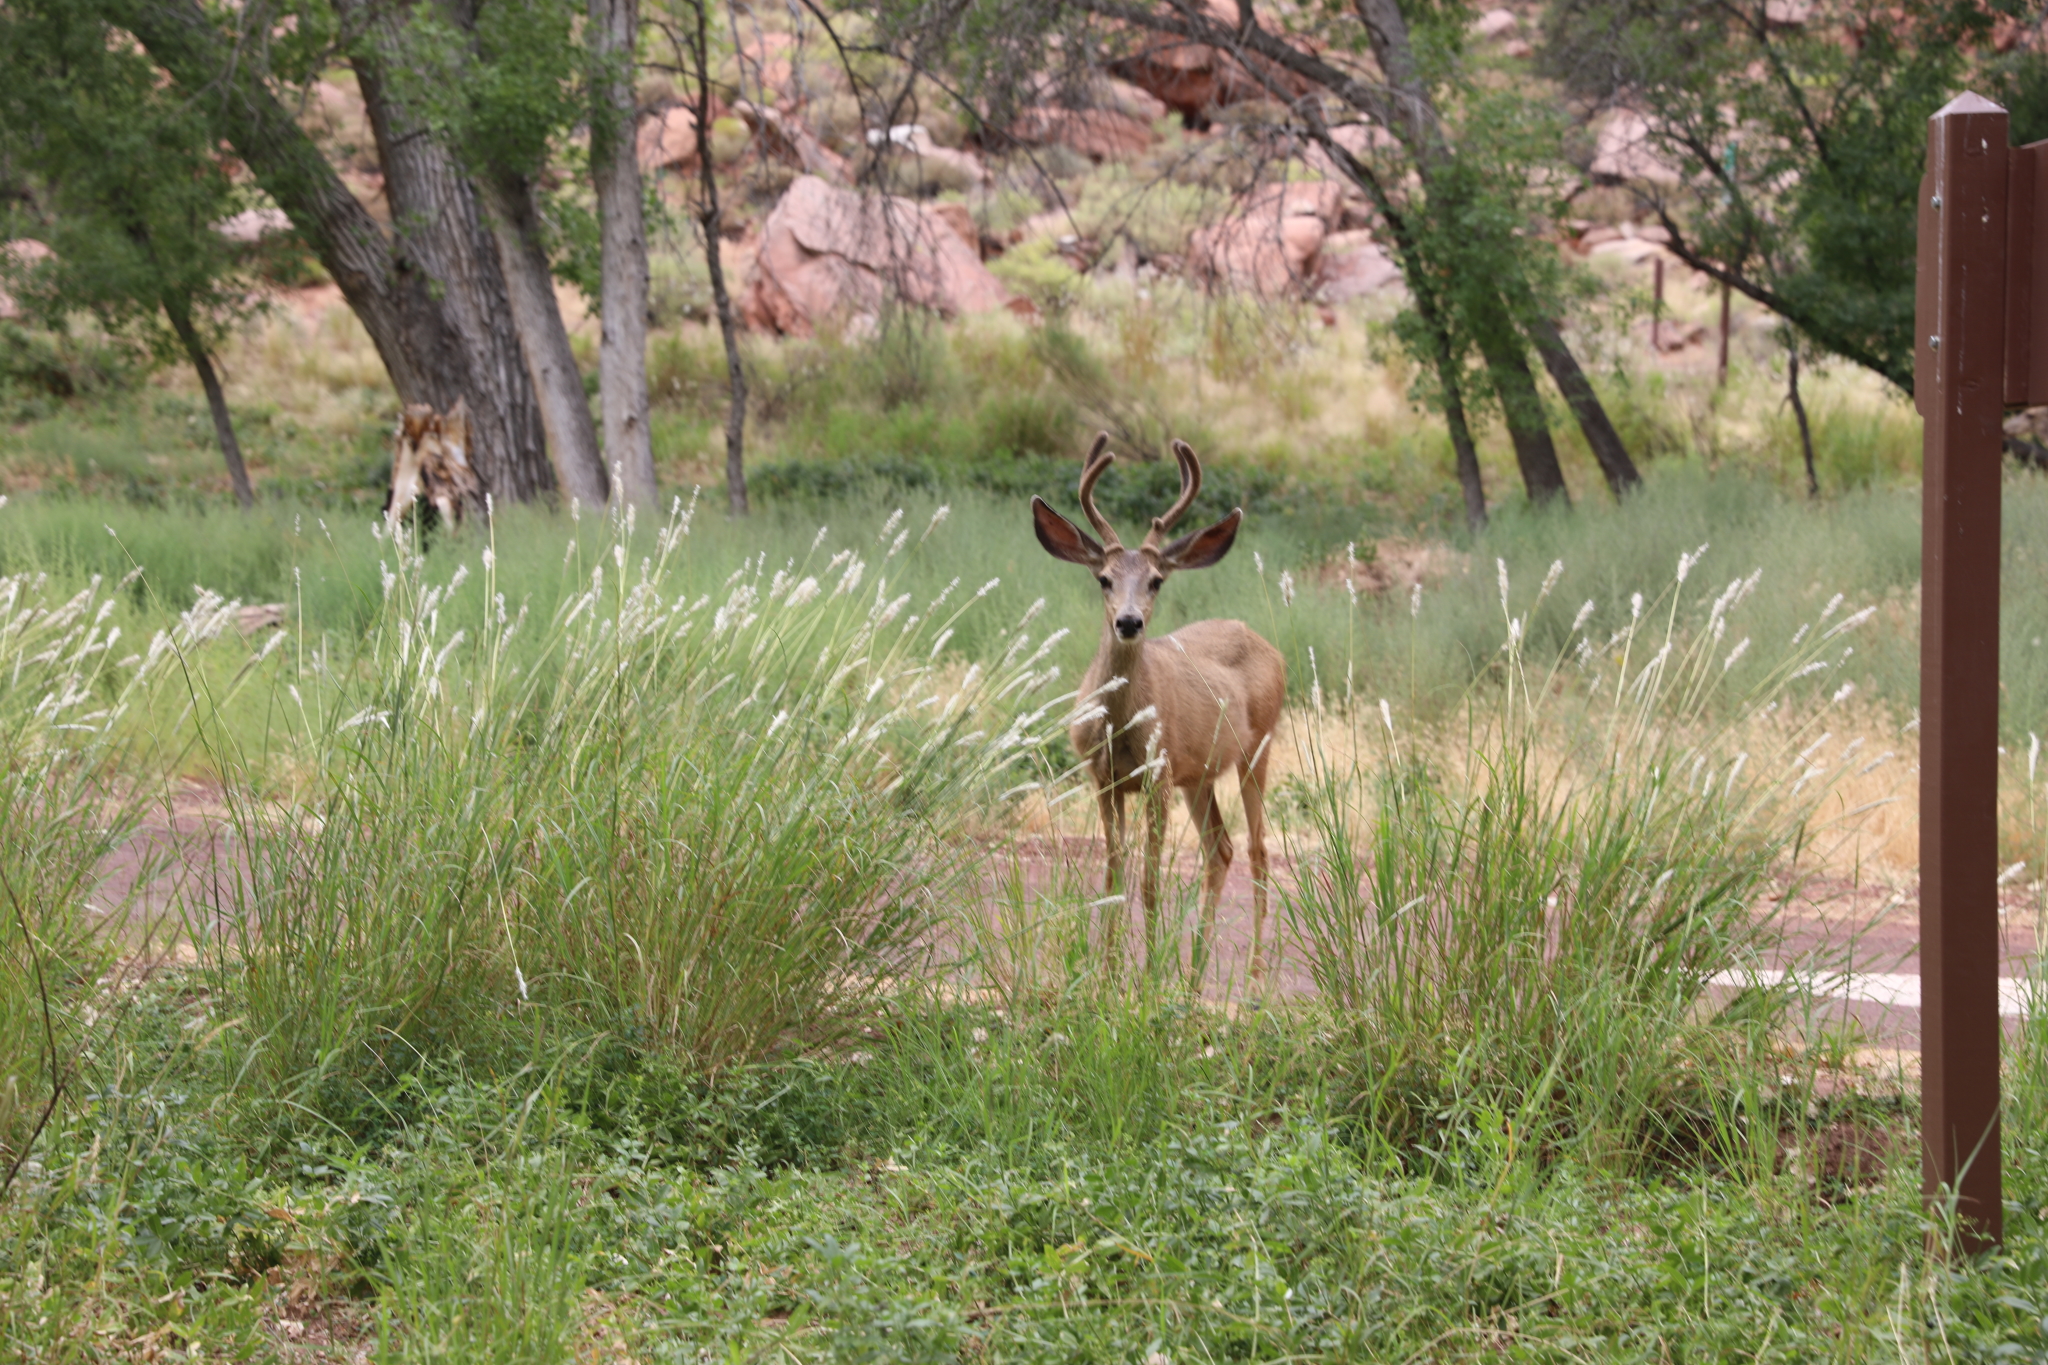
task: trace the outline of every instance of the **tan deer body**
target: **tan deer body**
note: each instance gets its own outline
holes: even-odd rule
[[[1234,853],[1214,790],[1224,772],[1236,774],[1245,811],[1254,893],[1253,976],[1261,975],[1269,873],[1263,805],[1266,766],[1285,695],[1285,665],[1280,653],[1239,620],[1196,621],[1163,638],[1146,639],[1151,612],[1166,577],[1176,570],[1207,567],[1227,554],[1243,517],[1240,508],[1211,527],[1168,544],[1163,537],[1200,490],[1200,463],[1185,443],[1174,443],[1183,479],[1182,495],[1136,550],[1126,549],[1093,504],[1092,487],[1112,461],[1098,436],[1080,484],[1080,504],[1104,542],[1099,544],[1034,497],[1034,529],[1050,554],[1095,570],[1106,611],[1100,646],[1080,688],[1089,709],[1071,731],[1072,742],[1091,770],[1107,845],[1106,891],[1118,893],[1127,849],[1125,805],[1132,793],[1144,798],[1147,836],[1141,891],[1148,956],[1158,953],[1159,880],[1169,791],[1181,789],[1202,842],[1204,887],[1191,968],[1198,985],[1204,973],[1217,903]],[[1105,937],[1111,953],[1121,948],[1121,921]]]

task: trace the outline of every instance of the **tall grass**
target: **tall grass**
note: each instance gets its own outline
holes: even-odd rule
[[[1604,638],[1588,633],[1592,610],[1579,611],[1574,646],[1532,658],[1526,628],[1563,573],[1555,564],[1530,603],[1515,610],[1505,562],[1498,569],[1498,606],[1508,637],[1494,657],[1501,686],[1472,700],[1464,727],[1400,733],[1391,704],[1357,698],[1347,743],[1325,743],[1312,727],[1290,828],[1298,875],[1280,895],[1321,997],[1360,1044],[1359,1115],[1373,1127],[1427,1148],[1446,1125],[1484,1123],[1537,1151],[1572,1146],[1582,1158],[1627,1164],[1678,1140],[1719,1064],[1762,1045],[1781,1010],[1757,993],[1709,989],[1755,965],[1775,937],[1769,886],[1797,872],[1826,770],[1850,755],[1826,751],[1825,704],[1789,722],[1779,716],[1787,681],[1820,668],[1872,611],[1821,614],[1747,686],[1734,679],[1753,637],[1737,634],[1762,573],[1734,579],[1708,602],[1685,588],[1700,552],[1681,556],[1676,581],[1654,602],[1635,595],[1627,623]]]
[[[119,953],[146,954],[153,926],[133,916],[132,898],[102,886],[106,858],[129,841],[151,795],[121,766],[124,717],[168,681],[178,661],[221,629],[227,616],[217,601],[202,602],[139,652],[129,652],[114,615],[115,595],[97,576],[73,595],[56,596],[43,575],[0,576],[0,1184],[10,1181],[68,1090],[80,1085],[86,1054],[108,1000],[93,997]],[[151,860],[137,853],[130,884],[147,880]]]
[[[879,537],[826,556],[820,531],[806,557],[770,570],[765,554],[745,559],[713,593],[692,593],[692,513],[681,508],[648,547],[625,520],[605,520],[581,587],[542,621],[505,604],[491,550],[475,583],[462,565],[442,578],[401,546],[362,655],[288,691],[296,751],[320,776],[306,807],[280,811],[244,802],[236,819],[251,871],[221,914],[215,961],[242,999],[274,1083],[369,1084],[406,1072],[420,1055],[485,1044],[509,1031],[601,1030],[676,1053],[703,1071],[832,1042],[928,947],[928,928],[972,856],[964,836],[1017,764],[1037,750],[1050,704],[1019,710],[1059,677],[1020,622],[1002,656],[963,669],[942,656],[947,640],[993,589],[959,582],[917,598],[894,584],[942,519],[908,529],[892,517]],[[465,589],[483,610],[456,611]]]

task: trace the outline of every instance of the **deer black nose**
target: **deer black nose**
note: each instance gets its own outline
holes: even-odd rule
[[[1126,640],[1134,639],[1142,632],[1145,623],[1142,617],[1134,614],[1125,614],[1118,617],[1115,623],[1118,634]]]

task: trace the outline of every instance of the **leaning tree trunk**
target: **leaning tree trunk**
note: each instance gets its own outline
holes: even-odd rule
[[[477,178],[490,200],[490,218],[505,276],[512,319],[539,404],[558,486],[563,493],[589,507],[602,507],[609,498],[609,485],[587,396],[559,309],[530,182],[525,177],[503,170],[485,170]]]
[[[1539,504],[1559,501],[1568,506],[1570,499],[1540,396],[1519,337],[1506,327],[1486,327],[1483,319],[1477,340],[1506,423],[1529,500]],[[1493,321],[1506,322],[1504,316]]]
[[[1623,442],[1585,374],[1554,323],[1539,315],[1528,324],[1528,332],[1553,380],[1569,406],[1616,499],[1640,485],[1642,479]]]
[[[696,149],[700,170],[699,218],[715,310],[720,327],[727,364],[729,399],[726,427],[726,452],[729,512],[736,517],[749,514],[749,503],[744,464],[744,432],[747,384],[738,341],[737,319],[724,274],[721,247],[722,212],[709,137],[711,81],[708,53],[708,9],[713,0],[693,0],[696,32],[690,46],[694,69]]]
[[[218,443],[223,455],[238,504],[245,511],[253,507],[253,491],[221,385],[210,357],[192,322],[188,300],[174,295],[165,295],[163,306],[173,329],[199,376],[208,404]]]
[[[355,57],[400,233],[391,241],[347,189],[241,47],[232,43],[195,0],[109,0],[108,15],[136,38],[183,89],[206,104],[215,127],[287,215],[330,273],[376,346],[401,404],[425,404],[443,412],[465,399],[473,419],[473,461],[488,491],[497,499],[525,500],[552,487],[536,402],[515,342],[501,323],[506,311],[502,277],[470,189],[423,127],[387,107],[374,50]],[[357,25],[367,13],[362,0],[343,0],[338,7]]]
[[[589,39],[596,62],[592,107],[591,169],[601,231],[600,392],[605,459],[624,500],[652,507],[656,498],[646,361],[649,278],[642,183],[636,156],[633,74],[639,0],[589,0]]]

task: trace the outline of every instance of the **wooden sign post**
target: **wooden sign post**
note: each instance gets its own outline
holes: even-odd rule
[[[2036,214],[2038,199],[2048,191],[2047,143],[2011,150],[2006,111],[1975,94],[1963,94],[1932,116],[1919,207],[1915,395],[1924,420],[1920,903],[1922,1008],[1923,1188],[1931,1207],[1955,1206],[1960,1249],[1978,1251],[2002,1238],[1997,886],[1997,775],[2002,419],[2005,405],[2048,402],[2048,309],[2032,306],[2037,281],[2048,286],[2048,214]]]

